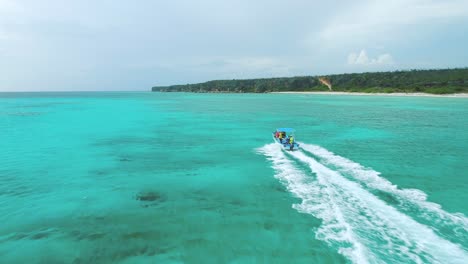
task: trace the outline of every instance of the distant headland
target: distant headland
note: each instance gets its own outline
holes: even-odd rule
[[[161,86],[152,87],[152,91],[157,92],[184,92],[207,93],[260,93],[283,92],[332,92],[381,93],[417,93],[440,94],[468,93],[468,68],[459,68],[455,69],[415,70],[386,72],[374,72],[343,74],[339,74],[316,76],[305,76],[276,78],[215,80],[202,83],[181,85]]]

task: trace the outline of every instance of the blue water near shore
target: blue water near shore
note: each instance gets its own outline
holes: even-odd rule
[[[260,94],[105,93],[0,93],[0,263],[468,263],[468,98],[449,98]],[[272,142],[271,132],[275,127],[295,126],[302,150],[287,153]]]

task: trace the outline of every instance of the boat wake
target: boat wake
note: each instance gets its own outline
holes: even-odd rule
[[[294,204],[293,207],[300,212],[312,215],[322,220],[322,224],[316,229],[316,238],[325,242],[354,263],[468,263],[468,254],[463,247],[467,242],[467,218],[460,214],[451,214],[445,211],[438,205],[426,200],[426,196],[422,191],[410,189],[401,189],[379,175],[379,173],[338,155],[318,146],[301,143],[302,151],[288,152],[282,151],[278,144],[269,144],[257,150],[272,162],[275,175],[291,193],[303,201],[299,204]],[[382,197],[389,194],[394,202],[388,202]]]

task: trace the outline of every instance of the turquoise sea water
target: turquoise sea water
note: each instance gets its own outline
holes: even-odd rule
[[[2,93],[0,99],[0,263],[468,263],[468,99],[400,97],[261,94],[87,93]],[[301,142],[302,151],[286,152],[272,143],[271,130],[285,126],[296,127],[296,139]]]

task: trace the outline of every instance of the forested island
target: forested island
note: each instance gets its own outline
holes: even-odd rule
[[[468,68],[460,68],[458,69],[417,70],[386,72],[376,72],[328,75],[324,76],[305,76],[278,78],[248,79],[240,80],[235,79],[231,80],[217,80],[194,84],[177,85],[167,86],[158,86],[152,87],[152,91],[159,92],[199,92],[254,93],[283,92],[289,91],[298,92],[303,91],[307,92],[320,91],[357,92],[372,93],[426,93],[437,94],[468,93]]]

